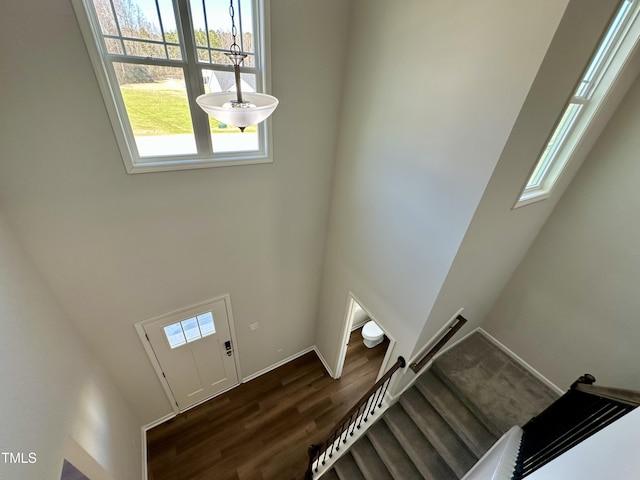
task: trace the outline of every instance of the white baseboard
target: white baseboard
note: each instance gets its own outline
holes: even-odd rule
[[[314,350],[315,349],[315,345],[305,349],[282,360],[255,373],[243,378],[242,383],[246,383],[273,370],[290,362]]]
[[[145,432],[175,417],[177,414],[173,412],[170,413],[148,424],[141,427],[143,432]]]
[[[147,457],[147,448],[146,433],[148,429],[144,425],[141,429],[141,440],[142,462],[142,480],[148,480]]]
[[[333,371],[329,366],[326,360],[318,348],[314,344],[313,349],[317,355],[327,372],[331,377],[331,378],[336,379],[335,373]]]
[[[148,480],[147,459],[147,431],[163,423],[176,417],[176,413],[172,412],[148,424],[141,427],[141,439],[142,461],[142,476],[143,480]]]
[[[531,374],[561,396],[566,392],[561,389],[543,375],[511,350],[490,334],[479,326],[459,339],[449,344],[434,356],[421,371],[421,373],[431,368],[433,362],[448,351],[464,341],[470,336],[477,332],[481,334],[488,340],[502,350]],[[414,374],[410,382],[398,393],[390,397],[390,402],[396,402],[402,394],[412,387],[417,380],[420,374]]]
[[[560,388],[548,379],[523,359],[490,334],[480,327],[476,329],[495,345],[501,349],[527,370],[539,380],[560,395],[563,395],[566,391]]]
[[[365,320],[352,325],[351,328],[351,332],[363,327],[363,326],[371,319],[367,318]]]

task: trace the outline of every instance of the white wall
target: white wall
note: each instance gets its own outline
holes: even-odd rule
[[[560,201],[529,251],[490,311],[484,326],[490,332],[559,386],[566,387],[584,372],[592,373],[601,385],[640,390],[640,378],[638,371],[640,335],[638,286],[640,275],[640,228],[636,220],[640,204],[638,152],[640,148],[640,82],[636,81],[582,167]]]
[[[140,424],[95,357],[87,349],[85,343],[9,229],[4,215],[0,213],[0,323],[2,330],[0,337],[0,382],[3,391],[0,397],[0,452],[35,454],[35,464],[5,464],[5,456],[0,457],[0,479],[59,480],[64,456],[70,443],[80,448],[81,454],[76,451],[72,462],[88,454],[100,467],[92,472],[103,475],[90,477],[99,480],[122,480],[139,479],[141,474]]]
[[[625,93],[635,74],[628,75],[602,108],[598,118],[590,130],[560,179],[551,198],[522,208],[512,209],[537,160],[541,150],[574,89],[618,3],[618,0],[575,0],[569,2],[543,62],[476,211],[444,284],[430,313],[417,345],[418,349],[427,342],[442,324],[460,308],[464,307],[463,315],[470,321],[459,336],[479,326],[530,246]]]
[[[418,1],[376,1],[355,1],[335,176],[316,343],[331,366],[335,368],[349,290],[353,292],[366,308],[397,341],[398,353],[409,355],[438,294],[563,13],[566,1],[518,2],[495,0],[482,2]]]
[[[136,322],[228,293],[231,297],[243,377],[247,376],[313,345],[343,71],[348,6],[337,0],[271,1],[272,91],[281,101],[273,117],[274,164],[133,175],[126,174],[70,2],[63,0],[26,0],[5,4],[0,19],[0,44],[11,47],[3,49],[1,131],[0,200],[18,236],[67,312],[111,374],[143,423],[151,422],[172,411],[132,324]],[[250,333],[249,323],[260,322],[260,329]]]

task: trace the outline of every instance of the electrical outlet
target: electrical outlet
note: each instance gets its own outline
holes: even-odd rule
[[[257,330],[259,327],[259,323],[257,322],[249,325],[251,331]]]

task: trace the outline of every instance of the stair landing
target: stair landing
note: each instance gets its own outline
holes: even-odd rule
[[[500,436],[515,425],[523,426],[530,419],[542,411],[561,396],[536,377],[483,334],[477,332],[468,337],[454,348],[441,355],[434,364],[433,370],[471,409],[487,426],[495,435]]]

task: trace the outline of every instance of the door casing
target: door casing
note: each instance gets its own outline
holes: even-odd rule
[[[218,393],[218,395],[234,388],[242,383],[242,376],[239,357],[240,355],[235,330],[231,305],[230,294],[224,294],[224,295],[211,299],[183,308],[135,323],[136,330],[152,365],[175,414],[181,413],[202,403],[210,399],[211,397],[203,400],[180,410],[168,382],[164,376],[161,367],[149,341],[147,340],[144,325],[171,316],[177,315],[203,306],[217,301],[224,300],[226,306],[231,339],[233,345],[235,367],[238,374],[238,384],[230,387]]]
[[[382,377],[392,363],[391,358],[395,347],[396,341],[389,333],[385,325],[372,316],[367,308],[356,297],[350,290],[348,294],[343,330],[338,356],[338,363],[334,378],[337,379],[342,375],[343,368],[345,363],[348,343],[353,326],[352,324],[355,302],[362,308],[369,318],[375,322],[381,329],[389,340],[388,346],[376,380]]]

